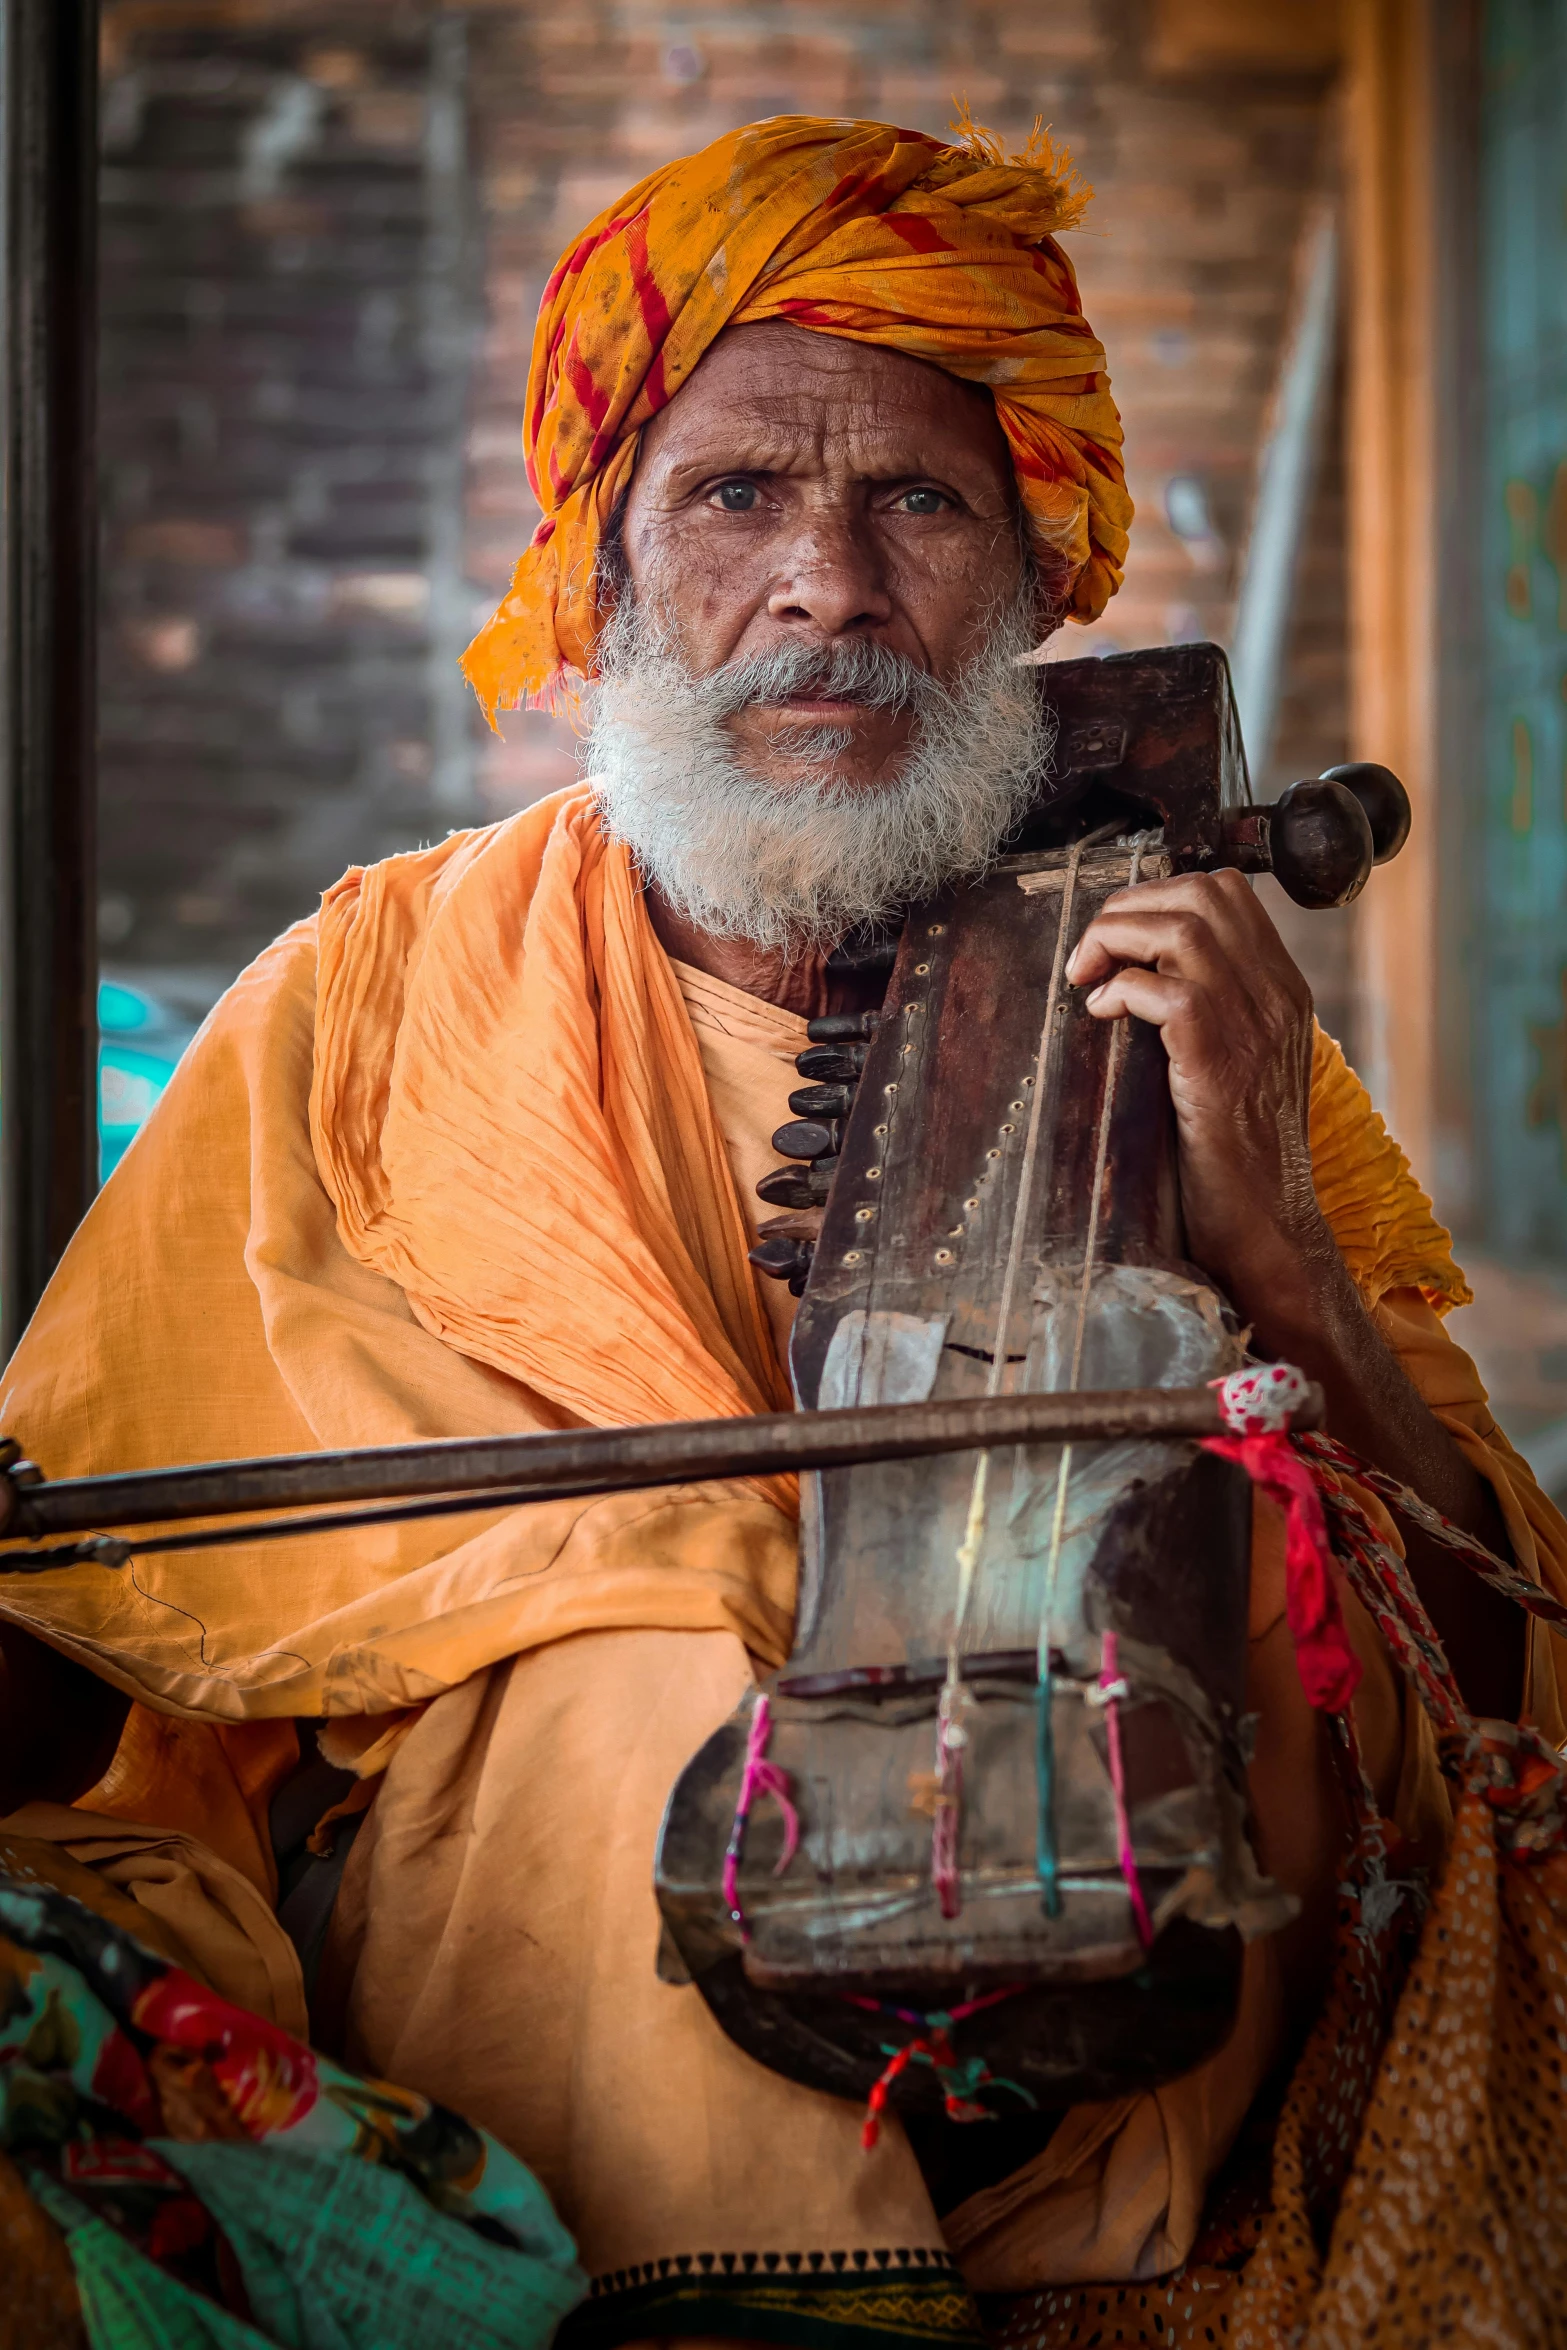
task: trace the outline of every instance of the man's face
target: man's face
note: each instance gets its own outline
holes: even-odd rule
[[[918,360],[777,322],[731,329],[719,338],[668,406],[646,428],[626,511],[623,543],[632,594],[696,678],[778,650],[877,645],[950,687],[971,663],[999,610],[1016,603],[1025,572],[1009,453],[988,394]],[[776,699],[750,700],[723,720],[737,761],[760,781],[781,788],[830,777],[839,786],[876,786],[897,775],[918,724],[910,703],[835,695],[830,681],[812,680]]]

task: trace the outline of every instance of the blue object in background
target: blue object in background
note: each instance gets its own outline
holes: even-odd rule
[[[99,1178],[106,1181],[160,1097],[195,1029],[141,987],[117,981],[101,981],[98,994]]]
[[[1486,727],[1484,863],[1477,953],[1480,1005],[1476,1111],[1486,1237],[1502,1254],[1524,1262],[1567,1255],[1567,602],[1567,10],[1560,0],[1487,0],[1485,72],[1480,109],[1482,200],[1481,339]]]

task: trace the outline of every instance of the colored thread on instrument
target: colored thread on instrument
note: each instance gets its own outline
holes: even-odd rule
[[[743,1851],[746,1825],[754,1802],[761,1796],[771,1797],[779,1807],[784,1823],[784,1849],[773,1875],[783,1875],[799,1846],[799,1817],[790,1795],[788,1773],[765,1758],[771,1727],[770,1700],[764,1695],[758,1697],[752,1716],[740,1789],[723,1863],[721,1883],[724,1903],[744,1943],[752,1939],[739,1898],[738,1870]]]
[[[861,2136],[862,2149],[869,2153],[879,2141],[881,2122],[893,2084],[913,2062],[929,2063],[936,2073],[948,2119],[958,2122],[992,2121],[999,2118],[976,2100],[979,2090],[989,2087],[1008,2090],[1032,2110],[1037,2110],[1037,2099],[1023,2085],[992,2074],[982,2056],[958,2060],[949,2037],[957,2024],[973,2014],[1015,1996],[1025,1986],[1015,1985],[969,2000],[952,2009],[924,2014],[858,1995],[845,1995],[849,2003],[874,2012],[886,2013],[919,2027],[915,2038],[898,2048],[883,2043],[882,2052],[890,2060],[869,2092]]]
[[[1051,1635],[1074,1447],[1067,1443],[1061,1450],[1040,1621],[1037,1678],[1035,1757],[1036,1780],[1036,1866],[1042,1883],[1044,1912],[1052,1918],[1060,1914],[1059,1857],[1054,1818],[1055,1788]],[[1125,1048],[1126,1024],[1124,1015],[1113,1024],[1109,1041],[1081,1281],[1074,1330],[1068,1391],[1076,1391],[1080,1382],[1088,1306],[1096,1260],[1110,1130]],[[1133,839],[1128,874],[1128,888],[1137,882],[1148,834]]]
[[[1303,1374],[1288,1364],[1248,1366],[1212,1383],[1232,1436],[1201,1439],[1202,1449],[1236,1464],[1286,1512],[1286,1608],[1303,1691],[1312,1707],[1334,1715],[1348,1708],[1361,1677],[1361,1667],[1349,1639],[1338,1592],[1338,1573],[1316,1478],[1287,1435],[1293,1410],[1308,1388]]]
[[[1073,1447],[1067,1443],[1061,1450],[1040,1622],[1036,1707],[1036,1864],[1042,1885],[1045,1913],[1052,1917],[1060,1915],[1059,1852],[1055,1831],[1054,1800],[1055,1790],[1053,1712],[1053,1675],[1050,1632],[1054,1614]]]
[[[881,2117],[885,2110],[891,2086],[913,2060],[915,2051],[924,2044],[917,2039],[896,2052],[869,2092],[866,2116],[862,2125],[861,2139],[862,2151],[869,2152],[875,2148],[880,2136]]]
[[[1105,1710],[1108,1767],[1115,1809],[1119,1867],[1127,1887],[1138,1937],[1145,1952],[1151,1948],[1154,1938],[1153,1926],[1141,1882],[1131,1835],[1119,1706],[1128,1693],[1128,1685],[1118,1670],[1118,1635],[1108,1630],[1103,1637],[1101,1672],[1094,1699]]]
[[[1567,1606],[1496,1556],[1474,1537],[1445,1518],[1417,1494],[1322,1431],[1308,1431],[1293,1440],[1304,1451],[1371,1490],[1460,1557],[1492,1587],[1558,1631],[1567,1630]],[[1364,1516],[1342,1492],[1335,1497],[1335,1514],[1341,1504],[1364,1521]]]
[[[1054,1788],[1053,1681],[1048,1663],[1036,1689],[1036,1864],[1042,1887],[1045,1913],[1052,1918],[1060,1915],[1059,1856],[1054,1833]]]
[[[961,1884],[959,1856],[963,1778],[963,1754],[968,1734],[961,1721],[953,1717],[949,1709],[949,1690],[944,1685],[938,1704],[936,1745],[937,1781],[934,1802],[930,1880],[936,1892],[941,1917],[954,1920],[961,1912]]]

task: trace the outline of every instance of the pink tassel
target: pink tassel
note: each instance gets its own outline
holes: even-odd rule
[[[765,1695],[758,1698],[752,1718],[742,1779],[734,1819],[724,1858],[721,1883],[725,1904],[745,1943],[751,1939],[739,1897],[738,1868],[743,1849],[746,1824],[754,1802],[761,1797],[772,1797],[784,1817],[785,1848],[773,1874],[782,1876],[798,1849],[800,1834],[798,1814],[791,1798],[788,1773],[765,1758],[771,1725],[769,1700]]]

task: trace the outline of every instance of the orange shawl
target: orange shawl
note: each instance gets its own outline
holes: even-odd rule
[[[607,843],[580,788],[497,826],[351,874],[229,991],[76,1237],[7,1374],[0,1421],[55,1477],[276,1451],[760,1410],[787,1400],[745,1252],[745,1228],[690,1023],[620,846]],[[776,1501],[738,1485],[646,1493],[235,1549],[145,1557],[129,1572],[77,1567],[5,1585],[2,1607],[162,1709],[228,1722],[317,1713],[383,1715],[424,1700],[497,1659],[579,1631],[618,1625],[730,1629],[769,1662],[787,1653],[794,1596],[795,1528]],[[1425,1198],[1335,1047],[1320,1039],[1313,1090],[1312,1143],[1322,1204],[1368,1303],[1418,1289],[1440,1309],[1467,1295]]]
[[[748,1237],[708,1098],[698,1047],[673,974],[651,931],[627,850],[606,841],[590,796],[581,790],[527,812],[510,826],[349,874],[325,894],[320,913],[311,1144],[350,1254],[398,1284],[424,1327],[450,1346],[521,1381],[569,1418],[600,1425],[787,1409],[789,1401],[747,1257]]]

